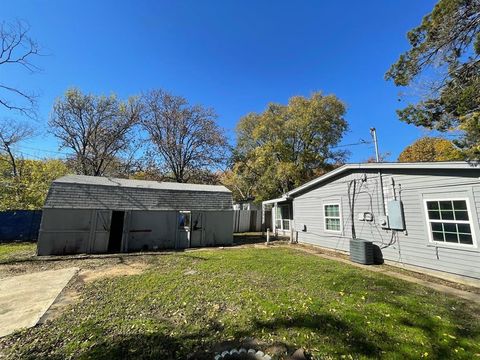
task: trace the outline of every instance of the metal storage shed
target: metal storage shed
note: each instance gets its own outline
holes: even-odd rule
[[[168,248],[183,249],[181,248],[221,245],[227,245],[233,243],[233,216],[231,192],[223,186],[188,184],[74,175],[70,175],[55,180],[50,189],[44,206],[38,241],[38,255],[121,252]]]

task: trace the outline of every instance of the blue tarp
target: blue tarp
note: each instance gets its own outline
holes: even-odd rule
[[[41,210],[14,210],[8,211],[0,212],[0,242],[25,241],[36,241],[37,239],[41,220],[42,212]]]

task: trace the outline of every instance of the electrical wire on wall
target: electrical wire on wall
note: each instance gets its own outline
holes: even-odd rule
[[[346,184],[349,214],[343,217],[343,229],[351,228],[351,234],[332,235],[323,233],[318,234],[308,231],[313,235],[339,239],[344,238],[349,235],[353,239],[358,239],[358,236],[372,239],[381,249],[392,248],[399,250],[399,233],[394,230],[383,230],[378,220],[378,216],[382,214],[382,206],[379,192],[384,190],[380,185],[378,176],[367,172],[353,178],[337,181],[336,184]],[[362,222],[360,227],[356,220],[355,214],[359,207],[369,207],[365,210],[374,215],[372,220]],[[398,183],[388,181],[384,185],[395,187],[392,198],[396,198],[401,200],[402,192],[406,189]],[[324,196],[309,195],[301,199],[312,199],[321,201],[326,200]],[[368,198],[362,200],[362,195]],[[370,234],[365,233],[367,230]],[[342,190],[338,189],[339,193]]]
[[[392,231],[391,236],[389,241],[388,243],[384,243],[383,238],[381,238],[381,244],[380,248],[382,249],[387,248],[394,245],[397,241],[398,239],[398,235],[397,231],[393,230]]]
[[[335,180],[335,186],[330,187],[327,197],[342,198],[341,194],[347,190],[348,205],[349,213],[342,214],[342,233],[337,235],[321,233],[315,235],[334,238],[338,239],[336,247],[340,241],[344,249],[345,239],[353,239],[364,238],[373,241],[392,260],[396,258],[399,263],[403,264],[402,241],[407,241],[402,235],[409,236],[404,223],[402,230],[390,230],[388,223],[383,222],[384,217],[389,216],[387,204],[391,201],[405,201],[413,207],[412,196],[419,196],[425,191],[431,189],[437,190],[441,189],[451,189],[451,191],[460,191],[459,187],[471,185],[480,185],[480,180],[476,178],[465,179],[464,181],[430,182],[428,184],[414,183],[394,173],[388,174],[382,174],[383,180],[376,174],[367,170],[364,174],[354,173],[346,177]],[[309,194],[301,199],[313,199],[321,201],[325,201],[325,196],[317,196]],[[385,192],[384,206],[381,202],[381,192]],[[437,260],[439,257],[437,246],[435,249]],[[367,220],[366,215],[367,211],[372,215]],[[355,212],[359,213],[358,220]],[[347,233],[351,228],[351,234]],[[345,208],[345,197],[343,196]],[[441,190],[445,192],[450,190]]]
[[[368,197],[369,207],[369,211],[372,215],[374,213],[373,206],[373,200],[372,196],[368,191],[362,190],[362,184],[360,184],[360,190],[357,191],[357,200],[360,196],[360,194],[366,194]],[[369,222],[365,221],[364,220],[360,229],[360,233],[363,233],[364,228],[366,223],[368,223],[370,226],[370,231],[373,239],[374,236],[371,224]]]
[[[350,213],[351,227],[351,233],[352,239],[356,239],[355,227],[354,216],[355,201],[356,183],[356,179],[352,179],[348,185],[348,197]]]
[[[349,207],[350,213],[347,220],[351,221],[352,235],[353,239],[357,238],[357,233],[355,225],[355,208],[358,207],[358,199],[360,194],[365,194],[368,196],[369,212],[373,213],[373,197],[377,192],[379,183],[377,177],[368,177],[365,173],[362,177],[348,181],[348,187],[347,192],[349,203]],[[377,237],[373,232],[376,232],[380,241],[379,242],[379,246],[382,250],[399,244],[399,240],[398,231],[392,230],[390,235],[387,239],[379,228],[375,219],[371,222],[364,222],[359,233],[363,233],[365,224],[369,225],[372,240]],[[375,185],[373,189],[369,188],[368,184],[371,180]],[[377,197],[376,205],[381,205],[379,202]],[[381,213],[382,209],[377,209],[377,213]],[[394,189],[394,196],[396,199],[396,189]],[[392,186],[396,187],[395,183],[392,180]],[[399,189],[401,189],[400,184],[398,184]]]

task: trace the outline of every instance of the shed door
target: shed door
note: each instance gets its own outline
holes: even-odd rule
[[[190,246],[193,247],[198,247],[205,246],[204,241],[204,231],[203,218],[203,214],[199,212],[193,212],[192,215],[191,233],[191,237]]]
[[[122,244],[122,240],[124,235],[124,229],[125,211],[113,211],[111,218],[110,230],[108,246],[108,253],[117,253],[121,251]]]
[[[104,253],[108,251],[108,243],[110,231],[111,217],[111,210],[96,210],[95,215],[94,230],[90,250],[91,253]]]

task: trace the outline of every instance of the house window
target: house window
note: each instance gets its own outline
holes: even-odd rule
[[[325,230],[339,232],[341,231],[341,222],[340,205],[338,204],[326,204],[325,203],[324,208]]]
[[[453,199],[451,200],[425,200],[430,236],[432,242],[448,244],[473,245],[473,230],[470,213],[468,207],[468,201],[465,199]]]

